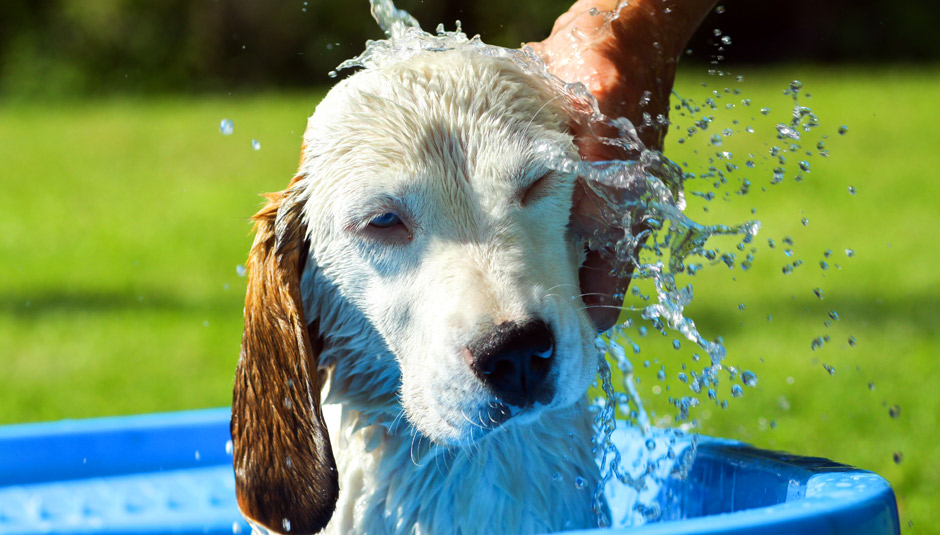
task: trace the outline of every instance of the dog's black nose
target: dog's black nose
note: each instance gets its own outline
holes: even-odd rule
[[[510,405],[521,407],[531,406],[534,402],[549,403],[555,393],[546,380],[552,367],[554,348],[552,332],[544,321],[537,320],[522,324],[509,322],[503,323],[468,346],[470,366],[477,377],[500,399]]]

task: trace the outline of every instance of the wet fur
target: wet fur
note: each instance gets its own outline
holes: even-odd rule
[[[244,337],[235,383],[232,423],[238,504],[249,521],[273,531],[343,533],[534,533],[593,526],[592,490],[598,476],[590,448],[591,427],[583,395],[595,371],[594,332],[580,299],[577,274],[584,246],[567,230],[574,177],[555,173],[543,184],[532,186],[542,169],[532,146],[545,139],[576,153],[566,130],[566,115],[547,88],[507,60],[453,51],[419,54],[400,65],[360,72],[334,87],[307,124],[300,170],[285,191],[270,195],[268,205],[256,215],[256,238],[249,257]],[[557,352],[553,401],[526,409],[500,425],[492,411],[493,398],[462,362],[462,352],[472,338],[502,322],[531,319],[535,314],[552,326]],[[410,234],[394,242],[369,236],[368,218],[387,198],[411,218]],[[577,476],[586,478],[585,489],[574,488]]]

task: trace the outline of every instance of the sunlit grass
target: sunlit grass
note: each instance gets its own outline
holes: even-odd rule
[[[322,93],[195,99],[162,99],[23,105],[0,109],[0,155],[4,175],[0,211],[0,354],[12,382],[0,392],[0,421],[6,422],[144,412],[230,404],[230,384],[239,348],[244,284],[236,269],[244,261],[250,242],[248,218],[260,205],[259,193],[283,188],[295,170],[305,120]],[[223,137],[218,126],[223,117],[235,121],[234,134]],[[251,139],[258,139],[261,150],[252,150]]]
[[[670,133],[667,154],[698,176],[716,150],[731,151],[739,167],[711,203],[689,194],[688,215],[704,223],[736,223],[755,218],[762,221],[754,264],[748,271],[711,265],[692,279],[696,297],[688,312],[706,338],[723,337],[728,353],[726,364],[756,372],[760,383],[733,400],[726,374],[718,395],[730,403],[724,410],[704,397],[693,413],[701,432],[745,440],[759,446],[828,457],[886,475],[898,491],[903,523],[913,519],[916,532],[937,531],[940,479],[935,426],[940,407],[940,369],[934,363],[940,308],[940,287],[934,268],[940,258],[930,236],[940,224],[940,157],[934,133],[940,70],[871,71],[794,68],[743,72],[745,81],[688,72],[676,92],[701,104],[716,89],[723,95],[708,131],[677,144],[690,120],[673,113],[682,130]],[[172,410],[227,405],[241,335],[244,280],[237,273],[250,244],[248,216],[260,205],[259,193],[283,188],[295,169],[304,122],[322,93],[0,105],[0,355],[7,380],[0,392],[0,423]],[[796,77],[813,97],[801,101],[819,114],[829,158],[812,157],[812,171],[801,181],[769,185],[772,165],[762,157],[776,141],[774,125],[787,121],[793,102],[781,92]],[[634,362],[648,407],[660,417],[674,413],[665,398],[689,391],[675,378],[683,363],[695,370],[690,342],[674,351],[671,340],[650,329]],[[726,128],[740,130],[751,124],[756,133],[738,132],[714,148],[708,138]],[[712,179],[688,181],[689,191],[710,191]],[[234,120],[235,133],[224,137],[217,126],[223,117]],[[799,258],[805,262],[792,275],[783,275],[782,266]],[[749,195],[734,195],[743,176],[753,183]],[[814,351],[810,341],[826,334],[831,341]],[[755,153],[756,169],[745,168],[746,153]],[[791,236],[793,257],[784,254],[784,237]],[[735,252],[736,239],[715,242]],[[639,308],[647,302],[632,296],[627,305]],[[895,403],[902,408],[898,419],[887,414]],[[661,366],[668,372],[665,383],[655,379]],[[831,309],[841,318],[825,327]],[[652,294],[649,283],[639,283],[641,294]],[[844,137],[836,132],[842,123],[850,128]]]

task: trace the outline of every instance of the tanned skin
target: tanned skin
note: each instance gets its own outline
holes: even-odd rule
[[[601,112],[610,117],[626,117],[637,127],[639,137],[648,150],[662,150],[667,127],[655,120],[659,116],[668,119],[669,105],[678,59],[698,26],[717,1],[715,0],[580,0],[557,20],[550,36],[543,41],[529,44],[546,63],[551,72],[566,82],[582,82],[597,100]],[[590,316],[600,332],[616,324],[622,305],[622,296],[629,283],[629,278],[615,275],[631,271],[630,266],[614,265],[611,255],[591,250],[580,272],[581,291]],[[623,234],[623,229],[612,228],[599,217],[600,199],[580,181],[575,189],[572,222],[575,231],[585,237],[599,232],[614,242]],[[588,160],[611,160],[631,157],[578,131],[580,125],[572,124],[581,156]],[[644,113],[654,120],[644,127]],[[612,137],[616,132],[595,132]]]

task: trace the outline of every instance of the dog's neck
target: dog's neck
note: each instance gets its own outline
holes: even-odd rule
[[[331,413],[328,419],[340,480],[340,495],[336,510],[326,533],[415,534],[452,533],[464,535],[502,533],[540,533],[597,526],[592,504],[598,473],[591,449],[591,428],[589,415],[583,403],[548,413],[534,423],[523,425],[508,424],[466,447],[444,447],[432,443],[400,416],[387,420],[387,412],[367,414],[340,405],[324,406]]]

